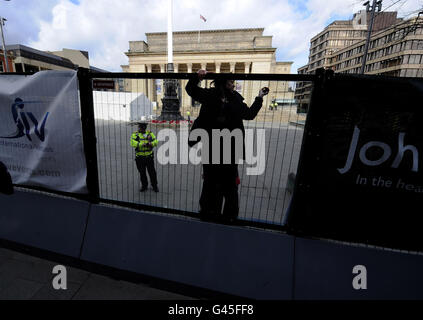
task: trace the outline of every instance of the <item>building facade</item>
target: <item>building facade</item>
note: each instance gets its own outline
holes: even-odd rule
[[[411,19],[400,23],[386,29],[373,34],[370,41],[365,70],[365,74],[407,77],[423,77],[423,19]],[[335,72],[346,73],[359,73],[361,68],[364,48],[364,42],[361,42],[338,51],[329,57],[330,66]]]
[[[290,73],[292,62],[277,62],[275,55],[276,48],[272,47],[272,36],[263,36],[264,28],[252,28],[246,29],[213,30],[173,32],[173,54],[174,72],[191,73],[203,69],[217,73]],[[130,64],[121,67],[124,72],[143,72],[152,73],[166,72],[167,62],[167,33],[146,33],[146,41],[130,41],[127,54]],[[293,98],[293,91],[289,90],[288,82],[248,82],[236,81],[236,89],[245,97],[247,105],[251,103],[262,86],[269,86],[271,90],[265,104],[269,100],[289,97]],[[163,94],[163,85],[162,80],[125,80],[125,90],[130,91],[136,91],[145,93],[151,101],[160,107]],[[179,84],[179,94],[182,110],[192,106],[193,102],[184,90],[187,80],[181,80]],[[203,86],[210,86],[210,81],[204,81]]]
[[[310,46],[309,63],[298,69],[298,74],[314,74],[317,69],[322,68],[331,69],[336,72],[359,73],[363,57],[369,19],[369,13],[365,11],[360,11],[354,15],[353,19],[345,21],[336,21],[327,26],[323,31],[311,39]],[[385,64],[380,64],[382,57],[382,50],[386,49],[386,42],[376,39],[387,37],[392,37],[396,30],[406,28],[407,24],[414,23],[414,19],[405,22],[397,18],[397,12],[381,12],[376,15],[372,31],[371,39],[365,71],[366,74],[373,74],[400,75],[385,69]],[[295,98],[298,102],[301,110],[306,111],[310,100],[312,84],[303,82],[296,85]],[[379,64],[370,66],[376,56],[376,51],[378,51]],[[386,51],[386,55],[390,55],[385,59],[390,60],[392,51]],[[400,55],[400,46],[389,50],[394,50]],[[387,62],[386,66],[391,64],[394,62]]]
[[[109,72],[89,65],[89,55],[87,51],[76,50],[72,49],[64,49],[61,51],[49,52],[51,51],[43,51],[23,45],[18,44],[16,45],[10,45],[6,46],[8,56],[9,70],[11,72],[36,72],[46,70],[75,70],[79,67],[87,68],[94,72]],[[3,51],[0,49],[1,57],[0,56],[1,65],[0,72],[5,72],[4,64]]]
[[[19,45],[10,45],[6,46],[6,50],[13,56],[13,70],[9,70],[12,72],[36,72],[44,70],[64,70],[75,69],[79,66],[75,64],[70,60],[56,55],[51,53],[38,50],[33,48],[18,44]]]
[[[7,64],[9,72],[13,72],[14,70],[14,57],[12,53],[6,50],[7,58]],[[2,50],[0,50],[0,72],[7,72],[6,64],[4,56],[4,51]]]

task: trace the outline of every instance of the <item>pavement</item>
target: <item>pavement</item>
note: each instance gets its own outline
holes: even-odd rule
[[[175,136],[173,141],[160,142],[155,152],[155,162],[160,192],[156,193],[150,189],[143,193],[139,192],[140,187],[139,175],[135,165],[134,156],[134,151],[129,142],[131,134],[137,128],[122,121],[96,119],[97,152],[101,198],[179,210],[187,212],[198,213],[202,181],[202,165],[190,163],[186,164],[177,163],[160,164],[158,151],[163,144],[174,147],[176,154],[180,154],[181,146],[187,143],[179,138],[183,134],[187,134],[187,128],[173,128]],[[239,201],[240,207],[239,218],[248,221],[257,221],[275,224],[281,224],[291,198],[291,193],[287,187],[289,173],[296,174],[303,134],[303,127],[287,123],[246,121],[246,129],[254,129],[254,156],[260,155],[264,157],[265,171],[259,175],[247,175],[247,169],[257,165],[245,164],[239,166],[241,184],[239,188]],[[257,151],[256,140],[257,128],[265,132],[265,143]],[[154,132],[157,136],[161,130],[167,129],[160,125],[150,124],[148,129]]]
[[[0,300],[192,300],[198,298],[195,298],[149,286],[148,284],[142,283],[134,283],[115,279],[102,275],[93,273],[80,269],[61,264],[66,268],[67,282],[66,290],[61,289],[57,290],[53,288],[53,280],[58,274],[53,274],[53,268],[61,263],[59,263],[25,254],[5,248],[0,247]]]

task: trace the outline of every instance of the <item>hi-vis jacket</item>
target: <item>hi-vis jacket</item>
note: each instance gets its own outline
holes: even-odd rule
[[[140,132],[134,132],[131,136],[131,146],[135,148],[136,153],[136,157],[143,156],[150,156],[153,152],[153,148],[157,146],[158,145],[158,141],[155,136],[151,131],[147,130],[146,131],[144,135]],[[146,144],[151,143],[151,147]]]

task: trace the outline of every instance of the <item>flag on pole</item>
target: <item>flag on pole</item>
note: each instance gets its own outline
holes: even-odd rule
[[[200,19],[201,19],[205,22],[206,22],[206,18],[202,15],[200,13]],[[198,43],[200,43],[200,29],[198,32]]]

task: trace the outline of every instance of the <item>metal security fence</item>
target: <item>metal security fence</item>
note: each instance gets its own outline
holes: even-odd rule
[[[182,163],[181,152],[189,152],[186,139],[189,129],[188,114],[191,121],[196,120],[201,106],[185,93],[185,86],[191,74],[169,74],[87,73],[82,76],[91,82],[85,85],[92,93],[87,92],[87,105],[92,104],[96,143],[96,157],[97,165],[93,164],[92,170],[98,170],[98,196],[101,201],[116,203],[159,211],[180,213],[194,216],[198,215],[200,197],[202,186],[202,164]],[[295,88],[297,81],[313,81],[313,76],[256,74],[212,74],[200,84],[204,87],[209,87],[214,78],[221,77],[235,80],[235,88],[245,98],[245,102],[250,106],[261,88],[265,86],[270,88],[270,92],[264,99],[262,108],[255,119],[243,122],[247,133],[246,144],[253,145],[253,154],[255,162],[239,165],[240,184],[239,189],[239,218],[248,224],[257,222],[269,225],[281,225],[284,214],[289,206],[299,159],[306,114],[298,112],[301,102],[294,99]],[[140,192],[140,177],[135,164],[135,153],[130,144],[131,134],[137,130],[137,124],[141,119],[149,122],[148,128],[158,137],[164,137],[155,149],[155,164],[160,192],[156,193],[151,190]],[[160,116],[163,110],[164,79],[172,79],[176,82],[181,114],[185,119],[181,121],[161,121]],[[172,152],[176,152],[178,160],[174,163],[163,163],[168,153],[161,152],[165,146],[171,146]],[[255,169],[257,174],[246,174]],[[169,137],[163,133],[172,132]]]
[[[181,152],[193,152],[187,146],[187,137],[191,123],[198,117],[201,105],[186,94],[185,85],[193,74],[183,73],[99,73],[80,68],[78,73],[82,131],[87,170],[88,195],[57,191],[38,186],[18,185],[20,187],[88,200],[93,203],[107,203],[150,211],[198,217],[199,203],[203,181],[201,163],[182,163]],[[253,162],[239,165],[240,184],[238,189],[240,210],[237,223],[268,228],[279,229],[291,200],[300,154],[306,115],[302,107],[305,101],[295,99],[294,94],[297,85],[315,84],[319,77],[312,75],[236,74],[208,74],[201,84],[202,87],[210,87],[213,80],[218,78],[235,80],[235,88],[244,98],[249,107],[263,86],[270,87],[270,92],[264,99],[262,108],[255,119],[243,122],[247,133],[245,143],[252,146]],[[155,151],[155,164],[160,192],[156,193],[151,190],[140,193],[140,178],[135,162],[135,153],[130,144],[130,138],[140,120],[149,121],[148,129],[161,139]],[[165,94],[165,81],[172,79],[177,85],[176,89],[182,121],[160,121],[163,109],[162,100]],[[167,143],[177,155],[177,161],[168,163],[163,161],[169,154],[159,152]],[[13,73],[13,75],[31,75],[34,73]],[[258,174],[246,174],[255,168]],[[259,141],[264,136],[264,144]],[[173,133],[166,136],[164,132]]]

